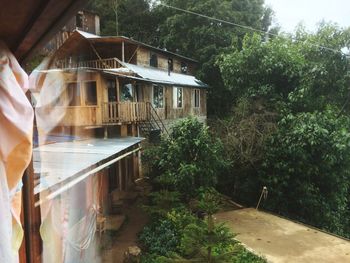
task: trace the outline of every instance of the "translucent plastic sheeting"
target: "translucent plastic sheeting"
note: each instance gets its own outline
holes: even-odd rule
[[[23,173],[30,161],[31,156],[32,144],[33,110],[25,94],[28,88],[28,76],[20,66],[15,58],[4,44],[0,40],[0,223],[0,262],[8,262],[10,263],[18,261],[18,250],[22,242],[23,232],[20,221],[21,203],[21,180]]]

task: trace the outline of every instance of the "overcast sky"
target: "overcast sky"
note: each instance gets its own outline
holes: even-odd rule
[[[308,30],[313,31],[317,28],[317,23],[323,20],[336,22],[343,27],[350,27],[350,0],[265,0],[266,5],[271,6],[275,13],[275,19],[274,21],[280,25],[283,31],[292,32],[300,21],[304,24]]]

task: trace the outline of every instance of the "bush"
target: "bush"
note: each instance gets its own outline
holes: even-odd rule
[[[166,256],[173,252],[179,252],[180,242],[183,236],[183,229],[188,225],[197,221],[197,219],[188,211],[184,209],[178,210],[173,210],[168,213],[165,218],[159,221],[155,221],[152,225],[146,226],[141,234],[139,239],[145,248],[148,253],[152,254],[161,255]]]
[[[224,171],[227,166],[223,153],[223,148],[221,142],[217,140],[213,140],[210,135],[207,127],[194,118],[188,118],[178,122],[173,127],[169,138],[163,138],[159,147],[151,150],[153,158],[148,158],[151,163],[151,176],[155,182],[159,184],[161,187],[182,193],[187,198],[192,197],[200,187],[205,186],[211,187],[216,185],[217,181],[217,174]],[[151,156],[146,153],[146,156]]]
[[[238,245],[237,248],[237,254],[236,254],[234,259],[233,259],[232,263],[266,263],[266,260],[250,252],[240,245]]]
[[[350,171],[350,146],[349,119],[341,117],[339,119],[334,110],[330,109],[322,112],[291,114],[286,115],[278,124],[278,131],[271,139],[266,147],[266,156],[261,174],[261,186],[266,185],[269,190],[269,197],[265,207],[287,216],[339,234],[345,234],[344,229],[350,222],[346,222],[349,211]]]
[[[157,220],[166,217],[168,213],[169,212],[173,209],[178,208],[183,208],[183,205],[180,200],[180,193],[175,191],[175,192],[170,191],[166,190],[161,190],[158,192],[154,192],[150,194],[150,205],[144,205],[143,207],[146,212],[150,215],[153,220]]]
[[[142,244],[147,252],[151,254],[161,255],[165,256],[174,251],[177,251],[180,243],[181,236],[177,232],[175,227],[171,221],[167,220],[163,220],[153,224],[149,226],[146,226],[141,234],[139,239]]]

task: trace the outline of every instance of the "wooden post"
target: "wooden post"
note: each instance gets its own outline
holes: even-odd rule
[[[122,62],[125,62],[125,44],[123,40],[122,45]]]
[[[128,136],[128,132],[127,125],[126,124],[122,124],[121,127],[121,135],[120,133],[121,137],[125,137]]]
[[[41,244],[41,239],[39,234],[40,220],[40,209],[35,207],[34,184],[34,175],[33,162],[31,161],[30,165],[27,169],[23,177],[23,185],[22,198],[23,202],[24,230],[24,236],[26,248],[26,263],[33,263],[40,262]]]

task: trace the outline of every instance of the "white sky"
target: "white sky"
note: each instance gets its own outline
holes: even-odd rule
[[[265,0],[265,4],[271,6],[275,13],[275,18],[274,22],[281,26],[282,31],[292,32],[298,24],[301,21],[308,31],[314,31],[317,27],[317,23],[323,20],[335,22],[344,27],[350,27],[350,0]]]

